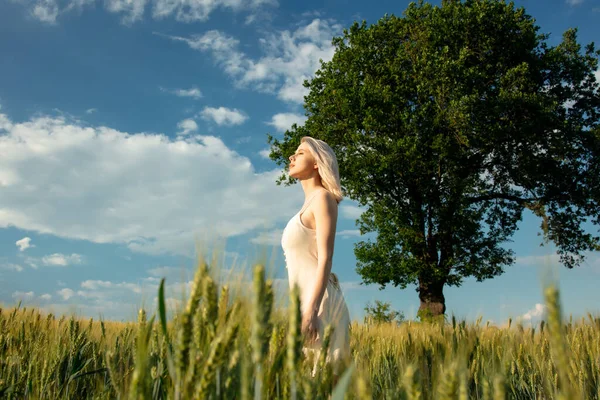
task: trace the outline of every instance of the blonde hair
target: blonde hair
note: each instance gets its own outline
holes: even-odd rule
[[[305,136],[301,138],[301,143],[306,143],[317,162],[318,171],[321,178],[321,182],[326,190],[333,194],[338,204],[342,201],[343,197],[341,189],[338,163],[335,154],[330,146],[322,140],[316,139],[309,136]]]

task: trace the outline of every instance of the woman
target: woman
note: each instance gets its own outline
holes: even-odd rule
[[[342,198],[337,160],[333,151],[325,142],[311,137],[303,137],[295,153],[290,156],[289,175],[300,181],[305,195],[305,202],[300,211],[291,218],[283,232],[281,244],[285,255],[290,287],[299,286],[302,317],[302,331],[305,337],[304,354],[312,353],[317,361],[326,325],[331,325],[334,329],[331,338],[327,360],[339,365],[338,361],[346,360],[350,357],[349,338],[349,329],[350,321],[348,309],[340,288],[336,275],[331,272],[338,210],[338,205]],[[313,367],[313,377],[316,371]]]

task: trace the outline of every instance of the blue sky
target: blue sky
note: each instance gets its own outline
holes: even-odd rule
[[[176,304],[182,285],[190,279],[196,258],[195,243],[204,243],[209,250],[225,242],[224,266],[251,264],[267,252],[277,287],[285,288],[287,277],[279,242],[282,228],[304,202],[300,186],[284,187],[274,185],[280,170],[265,156],[267,132],[280,136],[293,122],[303,123],[302,81],[312,76],[321,58],[328,61],[332,55],[331,38],[357,19],[373,23],[386,13],[400,15],[408,2],[237,0],[132,1],[54,0],[0,0],[0,274],[0,302],[9,305],[19,301],[48,310],[121,320],[133,318],[140,303],[152,306],[160,276],[167,276],[169,303]],[[473,321],[478,316],[502,325],[509,316],[533,323],[543,314],[541,280],[551,270],[559,277],[565,311],[578,317],[597,310],[600,258],[593,254],[581,268],[572,271],[559,266],[552,247],[539,247],[539,222],[527,213],[509,247],[516,251],[518,262],[499,277],[480,283],[468,279],[460,288],[446,288],[447,312]],[[361,319],[366,302],[380,299],[413,319],[420,304],[413,286],[403,290],[393,287],[361,286],[352,246],[360,239],[354,222],[361,212],[353,201],[341,203],[333,270],[340,276],[352,319]],[[600,38],[600,1],[596,0],[520,1],[556,45],[565,29],[577,26],[582,44]]]

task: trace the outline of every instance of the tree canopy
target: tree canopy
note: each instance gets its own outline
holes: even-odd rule
[[[294,125],[279,139],[268,134],[272,160],[285,167],[303,135],[326,141],[336,151],[344,194],[367,209],[357,222],[361,233],[377,232],[376,241],[366,240],[356,244],[357,271],[366,283],[404,287],[416,283],[421,303],[420,311],[436,315],[445,313],[444,285],[460,285],[464,277],[473,277],[480,281],[498,275],[516,259],[513,251],[502,246],[511,238],[527,208],[540,217],[544,239],[555,243],[562,263],[570,269],[581,264],[587,251],[600,250],[600,237],[581,227],[587,221],[600,226],[600,92],[594,75],[600,54],[592,43],[582,47],[577,40],[577,29],[566,30],[559,45],[551,47],[531,16],[513,4],[492,0],[448,0],[437,6],[422,2],[410,4],[401,18],[388,14],[372,25],[356,22],[332,41],[336,51],[331,61],[323,62],[312,80],[304,82],[308,90],[304,105],[308,119],[303,126]],[[291,184],[295,181],[284,172],[276,183]]]

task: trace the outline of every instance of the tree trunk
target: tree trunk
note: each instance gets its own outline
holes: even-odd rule
[[[419,289],[418,289],[420,301],[419,315],[425,317],[429,316],[436,317],[445,314],[446,309],[443,291],[444,281],[431,281],[431,278],[420,277],[419,280]]]

